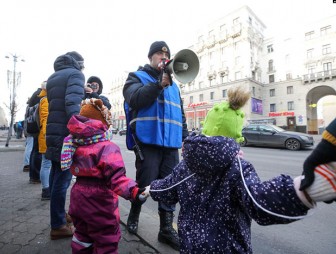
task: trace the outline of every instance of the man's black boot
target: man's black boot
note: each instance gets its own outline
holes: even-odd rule
[[[173,212],[161,211],[159,211],[160,221],[160,232],[159,230],[158,238],[159,242],[165,243],[169,245],[174,249],[178,251],[179,251],[180,247],[178,235],[176,231],[173,227],[173,219],[174,215]]]
[[[138,229],[138,225],[139,217],[141,210],[141,204],[138,202],[132,202],[130,211],[127,222],[127,228],[128,232],[132,234],[136,234]]]

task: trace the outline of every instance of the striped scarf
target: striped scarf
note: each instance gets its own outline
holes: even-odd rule
[[[64,171],[69,169],[73,161],[72,158],[78,146],[88,145],[109,140],[112,140],[112,130],[108,130],[102,134],[94,135],[90,137],[80,138],[74,138],[71,134],[66,137],[63,142],[63,145],[61,153],[61,170]]]

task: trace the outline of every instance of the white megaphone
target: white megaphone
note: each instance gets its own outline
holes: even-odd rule
[[[182,49],[184,50],[179,51],[169,63],[167,66],[168,71],[180,82],[183,83],[187,83],[193,81],[196,77],[199,71],[199,60],[196,54],[191,50],[187,49]]]

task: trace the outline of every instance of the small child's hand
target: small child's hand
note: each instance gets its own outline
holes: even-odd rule
[[[139,188],[139,189],[136,196],[137,200],[138,200],[143,203],[146,201],[149,195],[149,192],[150,186],[145,187],[147,188]]]

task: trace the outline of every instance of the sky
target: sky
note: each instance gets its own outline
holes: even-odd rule
[[[271,0],[242,0],[228,1],[224,0],[190,1],[172,0],[166,1],[146,0],[142,1],[136,0],[60,0],[56,1],[46,0],[12,0],[10,1],[1,1],[0,6],[1,13],[0,18],[0,89],[0,106],[7,110],[4,103],[8,105],[9,91],[7,81],[7,70],[13,70],[13,55],[19,56],[19,61],[24,58],[25,62],[17,61],[16,71],[21,72],[21,81],[17,94],[20,107],[16,120],[23,120],[26,103],[29,96],[54,72],[53,67],[54,61],[58,56],[74,50],[79,52],[85,59],[85,67],[84,74],[86,79],[92,75],[99,76],[103,82],[105,92],[110,88],[112,81],[124,74],[136,70],[138,66],[148,63],[147,54],[151,43],[158,40],[165,40],[173,54],[182,49],[187,48],[197,41],[196,31],[208,24],[247,4],[267,27],[266,34],[279,34],[286,33],[299,28],[305,23],[312,22],[321,18],[336,15],[336,4],[331,0],[283,0],[279,1]]]

